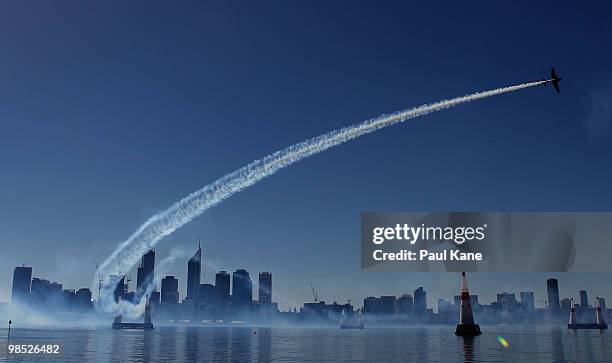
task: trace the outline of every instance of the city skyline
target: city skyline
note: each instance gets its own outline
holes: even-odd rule
[[[275,295],[272,289],[272,274],[267,271],[258,272],[258,283],[256,287],[247,269],[238,268],[231,275],[225,270],[219,270],[214,275],[214,280],[209,283],[201,280],[202,250],[200,240],[195,254],[187,260],[188,277],[183,285],[174,275],[154,276],[155,260],[155,251],[152,249],[143,256],[141,264],[137,268],[138,278],[135,285],[130,285],[125,281],[131,275],[125,274],[115,292],[121,290],[131,300],[139,291],[143,292],[146,287],[145,282],[155,281],[154,301],[177,303],[187,300],[197,300],[201,298],[203,287],[209,286],[213,287],[220,300],[226,300],[237,305],[254,302],[266,304],[277,303],[282,310],[296,309],[300,306],[283,306],[274,300]],[[579,306],[591,306],[588,297],[588,290],[582,288],[576,291],[577,295],[564,295],[560,292],[558,278],[550,277],[545,280],[545,295],[535,299],[536,292],[528,289],[501,290],[487,293],[494,295],[498,301],[507,294],[518,295],[522,304],[525,298],[533,308],[556,308],[567,307],[571,298],[579,302]],[[426,287],[420,285],[412,294],[407,290],[395,295],[389,294],[378,295],[382,299],[392,297],[398,301],[398,310],[402,299],[419,311],[430,308],[436,311],[442,301],[453,301],[457,304],[458,295],[444,296],[435,295],[427,297]],[[24,298],[24,281],[28,279],[33,287],[34,281],[59,286],[59,292],[66,286],[57,281],[49,280],[42,276],[35,275],[32,266],[16,266],[13,273],[12,298]],[[90,300],[94,301],[98,298],[89,287],[65,288],[64,291],[83,292],[88,291]],[[185,292],[189,290],[189,285],[197,281],[198,285],[191,296],[180,293],[182,284]],[[371,294],[363,297],[363,305],[354,304],[355,308],[365,308],[366,301],[376,297]],[[318,293],[315,298],[321,301],[345,303],[334,299],[319,298]],[[486,291],[472,295],[478,303],[478,296],[488,296]],[[595,293],[599,298],[606,299],[605,295]],[[354,302],[361,299],[350,299]],[[310,286],[315,294],[314,286]],[[479,273],[472,273],[476,277]],[[489,299],[492,303],[496,299]],[[305,300],[301,304],[311,301]],[[559,274],[566,275],[570,273]]]
[[[315,287],[311,285],[313,300],[305,302],[299,307],[282,311],[273,299],[272,276],[271,272],[259,272],[258,297],[253,296],[254,285],[247,270],[238,269],[231,274],[231,293],[229,288],[230,276],[226,271],[219,271],[215,276],[215,284],[203,283],[198,286],[197,294],[187,295],[181,301],[178,291],[179,281],[173,276],[161,277],[161,294],[155,291],[149,296],[144,313],[145,324],[150,324],[152,320],[158,323],[214,324],[242,323],[325,324],[343,324],[344,317],[357,316],[362,329],[363,323],[375,325],[436,324],[457,324],[457,335],[481,334],[475,319],[482,324],[565,324],[569,312],[571,323],[604,324],[612,314],[612,310],[607,310],[606,299],[596,295],[592,306],[589,301],[587,290],[579,290],[580,304],[574,303],[574,298],[560,298],[558,279],[552,278],[546,279],[547,299],[545,308],[535,307],[535,295],[533,291],[526,291],[514,292],[498,291],[495,300],[487,304],[480,299],[478,294],[468,293],[466,273],[461,273],[462,282],[459,294],[448,300],[438,296],[436,305],[428,306],[426,289],[421,286],[415,289],[412,294],[373,296],[363,297],[363,305],[359,306],[350,300],[346,303],[331,302],[320,299]],[[7,310],[8,305],[0,305],[2,311],[29,311],[48,314],[50,318],[57,313],[80,313],[91,318],[101,313],[90,289],[64,289],[61,284],[32,276],[32,267],[18,266],[14,268],[11,309]],[[126,284],[131,278],[122,275],[115,293],[117,300],[137,301],[139,293],[151,287],[138,286],[131,292]],[[189,273],[187,285],[192,285],[195,277],[193,273],[201,263],[201,245],[187,262]],[[147,266],[152,271],[155,264],[154,251],[150,250],[143,258],[139,271]],[[113,325],[123,322],[120,314],[115,316]],[[143,313],[131,313],[128,317],[135,318]]]

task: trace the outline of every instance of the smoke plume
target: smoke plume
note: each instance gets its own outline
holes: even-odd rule
[[[109,256],[100,267],[100,277],[118,274],[119,267],[116,263],[116,256],[121,255],[122,262],[129,266],[134,266],[143,254],[158,243],[162,238],[169,235],[182,226],[212,207],[220,203],[234,194],[248,188],[264,178],[272,175],[280,170],[308,157],[361,136],[401,122],[465,103],[541,85],[547,81],[537,81],[467,95],[420,106],[391,114],[383,115],[354,125],[341,128],[290,146],[251,163],[233,172],[228,174],[190,194],[167,209],[153,216],[142,225]],[[108,312],[117,310],[118,306],[113,299],[114,284],[111,279],[105,278],[99,300],[104,310]],[[94,284],[97,289],[97,277]]]

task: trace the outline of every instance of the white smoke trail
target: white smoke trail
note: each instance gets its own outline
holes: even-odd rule
[[[237,170],[190,194],[167,209],[151,217],[114,251],[100,267],[100,277],[118,273],[119,268],[114,261],[119,253],[124,263],[131,267],[138,262],[139,258],[163,238],[201,214],[208,209],[220,203],[231,196],[286,167],[303,159],[358,137],[404,121],[465,103],[544,84],[546,80],[541,80],[472,94],[421,106],[371,119],[351,126],[344,127],[293,145],[255,161]],[[114,287],[108,278],[103,285],[101,302],[105,311],[113,311],[117,308],[112,296]]]

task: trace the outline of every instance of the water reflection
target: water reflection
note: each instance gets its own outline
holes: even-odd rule
[[[560,329],[555,327],[551,329],[552,341],[552,357],[554,362],[566,362],[565,351],[563,341],[563,333]]]
[[[260,362],[264,362],[271,361],[272,344],[271,333],[271,328],[262,328],[256,330],[257,334],[257,360]]]
[[[608,337],[605,332],[604,330],[599,330],[599,333],[597,338],[599,341],[602,358],[602,361],[609,361],[611,357],[610,356],[609,349],[608,345],[609,345]]]
[[[462,339],[462,343],[463,357],[465,363],[470,363],[475,362],[474,353],[475,338],[473,337],[462,337],[457,339]]]
[[[493,326],[481,337],[455,337],[451,330],[441,327],[383,327],[354,331],[326,328],[307,328],[285,327],[265,328],[231,327],[161,327],[151,331],[115,331],[110,329],[74,330],[15,330],[15,340],[61,341],[65,345],[63,360],[70,361],[117,362],[121,363],[149,361],[217,361],[221,362],[278,361],[340,361],[344,360],[367,361],[416,361],[471,362],[528,361],[533,362],[598,361],[610,361],[609,355],[612,351],[612,337],[609,332],[590,331],[586,330],[575,332],[559,327],[544,326],[533,328],[510,326]],[[503,348],[496,339],[496,335],[505,336],[510,343],[509,348]],[[0,339],[0,351],[7,342]],[[30,361],[15,356],[14,361]]]
[[[184,348],[185,356],[186,361],[197,361],[199,356],[200,345],[199,338],[199,334],[200,328],[196,327],[186,327],[185,330]]]
[[[425,362],[429,361],[429,347],[428,349],[429,344],[428,329],[423,327],[416,328],[416,341],[418,349],[417,350],[417,362]]]
[[[155,345],[153,343],[153,332],[147,331],[143,331],[142,334],[142,343],[143,349],[142,354],[143,360],[147,362],[152,360],[152,353],[154,354],[156,353],[152,350]]]
[[[122,342],[122,338],[120,332],[112,332],[110,351],[111,351],[111,356],[112,362],[118,362],[120,361],[123,354],[122,347],[123,349]]]
[[[158,329],[159,333],[159,352],[158,356],[161,361],[171,361],[176,360],[177,356],[177,336],[179,333],[178,329],[173,327],[162,327]]]
[[[238,362],[250,361],[252,360],[251,351],[252,340],[254,335],[255,335],[251,328],[241,327],[239,328],[234,328],[230,329],[231,353],[230,351],[232,361],[240,361]]]
[[[526,352],[527,356],[535,354],[538,350],[538,339],[536,339],[538,332],[537,328],[533,326],[527,326],[522,329],[522,333],[514,339],[518,339],[518,344],[520,344],[519,348],[523,351]],[[511,348],[514,348],[514,344],[511,343]]]
[[[582,345],[584,348],[586,356],[586,361],[594,362],[599,360],[594,358],[593,351],[594,353],[593,346],[593,339],[598,332],[599,331],[593,330],[592,330],[584,332],[586,333],[582,343]]]
[[[230,328],[224,327],[220,327],[218,328],[214,328],[212,332],[212,344],[211,342],[212,350],[212,359],[215,361],[228,361],[230,358],[230,336],[229,332]]]

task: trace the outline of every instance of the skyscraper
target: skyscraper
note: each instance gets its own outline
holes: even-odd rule
[[[90,289],[88,288],[81,288],[76,291],[75,296],[75,303],[78,308],[85,310],[92,308],[92,293]]]
[[[127,291],[127,287],[125,283],[125,275],[110,275],[110,279],[111,283],[115,284],[115,287],[113,293],[114,301],[118,303],[120,297],[122,300]]]
[[[218,300],[220,306],[228,306],[230,301],[230,274],[225,271],[220,271],[216,274],[215,281],[215,288],[216,286],[219,302]]]
[[[178,304],[179,300],[178,281],[174,276],[167,276],[162,279],[161,284],[161,302],[164,303],[174,304]]]
[[[186,298],[192,300],[197,300],[198,292],[200,284],[201,274],[201,259],[202,255],[201,246],[199,242],[198,249],[194,255],[189,259],[188,264],[187,289],[187,294]]]
[[[12,303],[29,301],[28,300],[31,290],[32,267],[18,266],[14,270],[12,289]]]
[[[261,272],[259,275],[259,301],[260,305],[270,305],[272,302],[272,276],[270,272]]]
[[[535,308],[534,292],[520,292],[521,303],[526,311],[533,311]]]
[[[414,309],[416,313],[420,313],[424,312],[427,308],[426,299],[426,291],[422,288],[424,287],[420,287],[415,290],[413,295],[414,297]]]
[[[242,269],[237,269],[232,276],[232,305],[238,309],[243,309],[251,306],[252,299],[252,282],[249,274],[246,270]]]
[[[560,304],[561,310],[567,312],[565,311],[569,311],[571,308],[572,300],[574,299],[565,298],[563,299],[561,299]]]
[[[381,302],[379,298],[373,297],[367,297],[364,299],[363,306],[363,312],[366,314],[379,314],[381,309]]]
[[[551,278],[547,280],[547,288],[548,302],[549,308],[553,308],[555,309],[560,308],[558,283],[557,279]]]
[[[381,296],[380,299],[380,309],[381,314],[388,315],[393,315],[396,313],[397,305],[396,297],[391,295],[387,295],[389,296]]]
[[[206,304],[210,306],[217,305],[218,298],[217,297],[217,291],[215,286],[211,284],[201,284],[199,288],[198,299],[200,304]]]
[[[146,288],[150,283],[154,281],[155,250],[151,249],[142,257],[141,263],[137,270],[137,289],[140,293],[144,293]],[[154,291],[157,289],[155,287]]]
[[[580,290],[579,293],[580,299],[580,303],[581,307],[587,307],[589,306],[588,302],[587,291],[585,290]]]
[[[414,303],[413,298],[411,295],[407,294],[403,294],[403,295],[399,297],[397,301],[398,309],[398,313],[403,315],[412,313],[414,310]]]
[[[503,292],[499,293],[497,293],[497,303],[504,308],[507,309],[512,306],[518,304],[515,293]]]
[[[49,300],[52,293],[51,283],[47,280],[39,278],[32,278],[31,283],[31,296],[34,303],[40,304],[44,303]],[[59,290],[61,291],[61,286]]]

